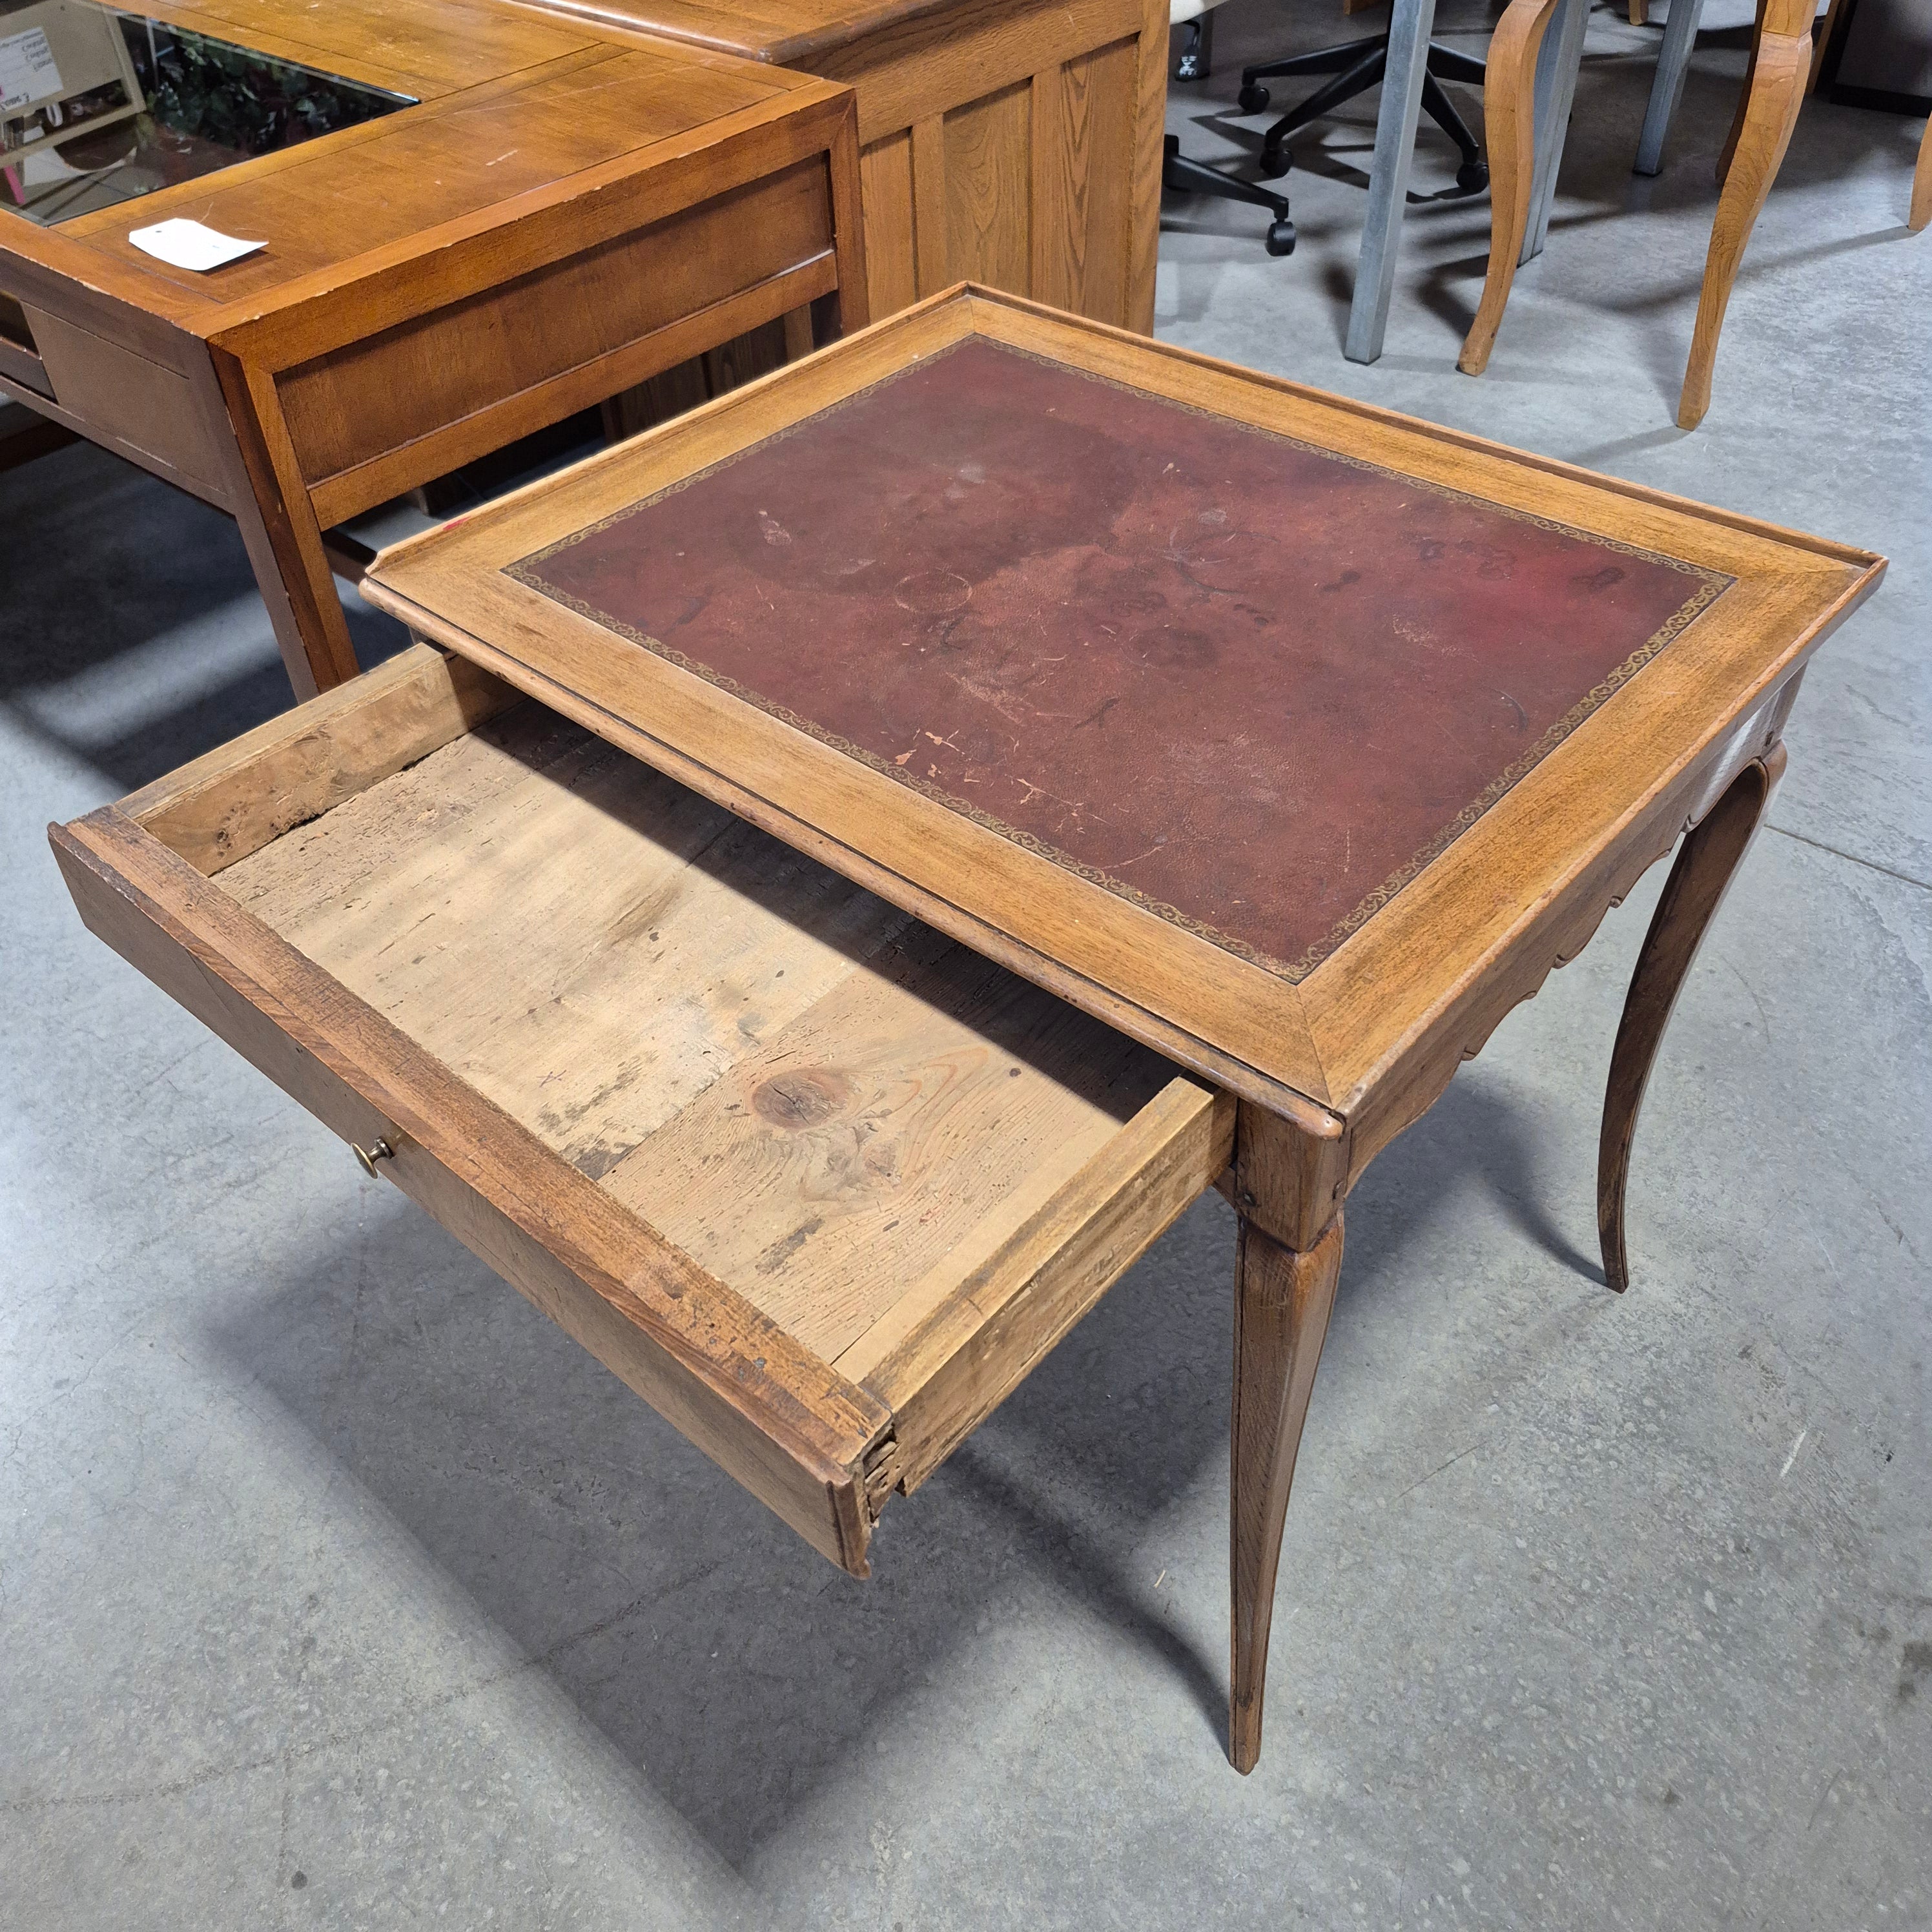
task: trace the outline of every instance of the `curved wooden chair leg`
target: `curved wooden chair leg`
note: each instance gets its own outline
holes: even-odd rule
[[[1922,232],[1932,220],[1932,121],[1928,121],[1917,159],[1907,226],[1913,232]]]
[[[1677,417],[1681,428],[1695,428],[1708,411],[1716,352],[1727,304],[1747,242],[1786,152],[1802,99],[1810,52],[1809,0],[1769,0],[1745,100],[1735,149],[1730,155],[1714,224],[1690,352]]]
[[[1244,1218],[1240,1224],[1234,1328],[1234,1374],[1232,1438],[1231,1559],[1232,1626],[1228,1755],[1237,1771],[1251,1772],[1259,1757],[1268,1640],[1283,1526],[1298,1445],[1339,1278],[1344,1234],[1339,1214],[1312,1248],[1303,1252],[1283,1247]]]
[[[1491,40],[1485,68],[1484,97],[1485,140],[1492,198],[1492,233],[1485,284],[1475,319],[1459,357],[1458,368],[1465,373],[1478,376],[1486,366],[1514,282],[1528,220],[1534,172],[1534,86],[1539,50],[1558,0],[1511,0]]]
[[[1720,187],[1726,180],[1744,127],[1757,69],[1760,52],[1764,33],[1768,0],[1757,0],[1744,77],[1731,124],[1714,165],[1714,178]]]
[[[1702,940],[1762,817],[1786,761],[1781,742],[1744,769],[1682,843],[1634,969],[1613,1052],[1600,1132],[1597,1214],[1602,1255],[1609,1286],[1621,1294],[1629,1285],[1624,1214],[1631,1148],[1643,1094],[1670,1018]]]

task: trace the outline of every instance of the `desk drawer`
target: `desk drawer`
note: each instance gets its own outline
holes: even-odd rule
[[[830,176],[823,155],[812,158],[339,347],[277,376],[290,439],[326,525],[644,380],[692,353],[806,304],[836,287]]]
[[[871,1529],[890,1491],[914,1487],[1228,1163],[1233,1106],[1140,1047],[962,948],[463,662],[421,646],[134,796],[52,834],[86,923],[347,1140],[391,1150],[377,1166],[832,1560],[862,1575]]]

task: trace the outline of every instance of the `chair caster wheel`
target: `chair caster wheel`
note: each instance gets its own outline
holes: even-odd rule
[[[1265,110],[1270,101],[1270,94],[1266,88],[1254,83],[1246,83],[1242,86],[1238,98],[1238,112],[1244,115],[1258,114]]]
[[[1292,154],[1264,148],[1257,165],[1256,172],[1262,179],[1276,179],[1288,175],[1292,165]]]
[[[1457,188],[1472,195],[1486,188],[1490,183],[1490,170],[1486,162],[1479,160],[1466,163],[1459,169],[1456,178]]]
[[[1282,218],[1270,225],[1265,238],[1265,246],[1270,256],[1283,257],[1293,254],[1297,244],[1296,230],[1292,220]]]

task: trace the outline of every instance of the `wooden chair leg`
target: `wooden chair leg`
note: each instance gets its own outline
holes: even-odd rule
[[[1810,0],[1772,0],[1764,20],[1736,145],[1730,158],[1713,227],[1690,352],[1676,420],[1682,428],[1694,428],[1702,421],[1709,406],[1713,367],[1726,310],[1746,244],[1786,152],[1802,100],[1810,54]]]
[[[1731,163],[1744,128],[1757,71],[1758,62],[1765,29],[1768,0],[1757,0],[1744,77],[1732,122],[1715,164],[1714,178],[1720,186],[1727,178]]]
[[[1252,1770],[1259,1756],[1268,1638],[1283,1526],[1298,1444],[1335,1294],[1342,1250],[1342,1224],[1339,1214],[1312,1248],[1302,1252],[1282,1246],[1244,1217],[1240,1221],[1234,1327],[1234,1372],[1232,1442],[1231,1554],[1232,1625],[1228,1753],[1234,1768],[1245,1774]]]
[[[1534,86],[1538,54],[1558,0],[1511,0],[1491,40],[1486,64],[1484,93],[1484,125],[1492,196],[1492,234],[1485,285],[1475,319],[1459,357],[1458,367],[1466,374],[1480,375],[1486,366],[1514,278],[1529,215],[1534,167]]]
[[[1781,742],[1744,769],[1684,841],[1647,934],[1633,976],[1612,1054],[1600,1140],[1598,1216],[1602,1256],[1609,1286],[1621,1294],[1629,1285],[1624,1213],[1631,1147],[1644,1092],[1670,1018],[1702,940],[1762,818],[1786,758]]]
[[[1922,232],[1932,220],[1932,121],[1929,121],[1922,142],[1917,160],[1907,225],[1912,232]]]
[[[1820,79],[1823,63],[1846,0],[1831,0],[1822,20],[1814,28],[1814,50],[1806,82],[1805,91],[1808,94],[1815,92]]]

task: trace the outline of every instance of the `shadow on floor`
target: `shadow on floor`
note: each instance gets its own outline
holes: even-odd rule
[[[1203,1650],[1170,1622],[1143,1552],[1163,1513],[1224,1495],[1233,1217],[1212,1193],[1192,1208],[917,1496],[890,1505],[874,1548],[874,1580],[862,1585],[829,1566],[428,1220],[384,1190],[370,1190],[366,1238],[340,1250],[308,1280],[274,1292],[213,1339],[254,1389],[270,1393],[722,1857],[740,1868],[906,1700],[919,1700],[973,1635],[1027,1614],[1055,1615],[1064,1598],[1182,1683],[1199,1709],[1204,1764],[1220,1751],[1226,1678],[1221,1645]],[[1347,1304],[1400,1292],[1408,1235],[1459,1193],[1493,1196],[1530,1239],[1572,1272],[1552,1292],[1587,1298],[1599,1276],[1554,1225],[1539,1187],[1538,1134],[1497,1095],[1466,1076],[1424,1122],[1381,1158],[1360,1186],[1341,1294]],[[1418,1400],[1456,1407],[1466,1394],[1422,1390]]]
[[[5,530],[8,604],[28,619],[0,634],[0,705],[43,741],[101,772],[113,793],[130,791],[288,708],[294,697],[236,526],[228,517],[105,452],[81,443],[0,474],[0,529]],[[403,628],[351,597],[344,604],[357,653],[366,666],[390,655],[407,641]]]

